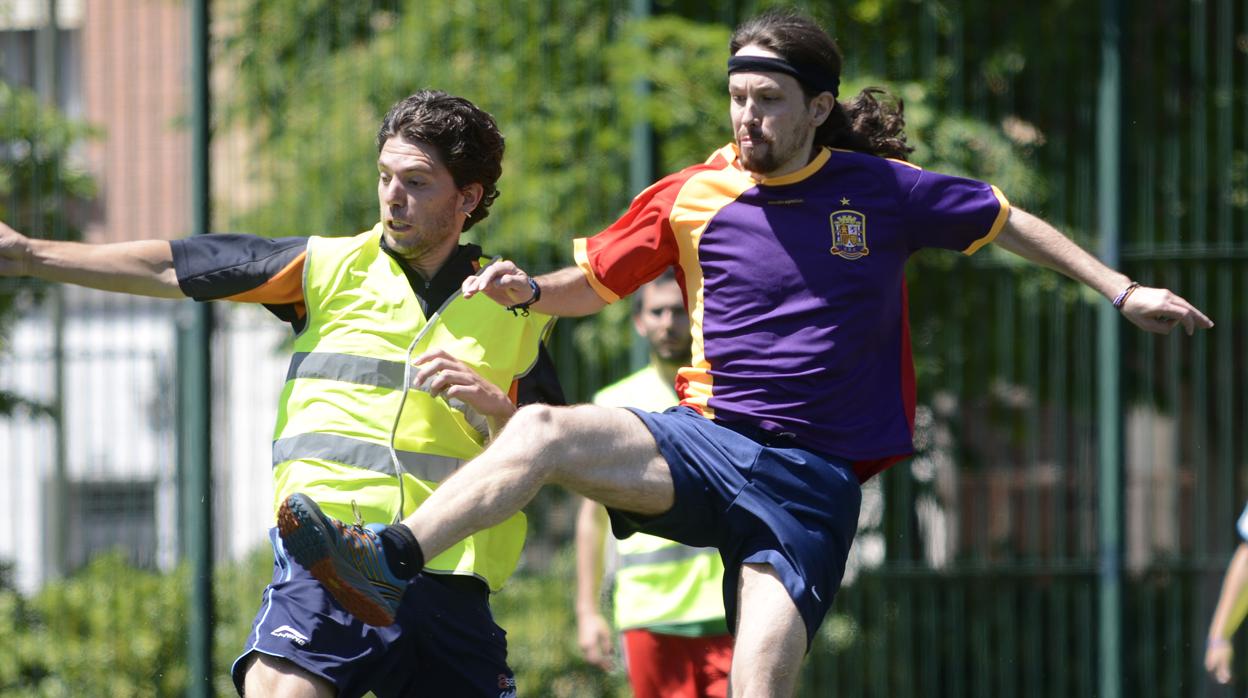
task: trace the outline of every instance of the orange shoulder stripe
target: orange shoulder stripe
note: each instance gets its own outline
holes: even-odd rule
[[[302,307],[304,299],[303,290],[303,270],[307,254],[305,250],[263,284],[254,289],[226,297],[222,300],[280,305],[290,304]]]

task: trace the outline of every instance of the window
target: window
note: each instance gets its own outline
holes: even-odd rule
[[[157,561],[156,501],[156,482],[148,480],[132,481],[70,481],[63,511],[67,518],[68,532],[67,569],[71,571],[81,568],[95,556],[115,550],[123,551],[130,563],[138,567],[155,569]]]

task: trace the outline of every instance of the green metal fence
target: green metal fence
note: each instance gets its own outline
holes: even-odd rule
[[[1134,329],[1072,283],[988,249],[970,258],[923,253],[912,262],[909,294],[920,390],[915,458],[868,483],[850,575],[805,667],[801,691],[809,696],[1194,696],[1242,694],[1245,683],[1218,690],[1203,674],[1204,634],[1235,537],[1232,524],[1248,494],[1248,330],[1248,122],[1248,6],[1227,0],[1126,3],[865,0],[849,3],[804,3],[841,41],[850,86],[883,83],[905,99],[918,164],[993,180],[1015,204],[1040,214],[1144,283],[1172,287],[1211,315],[1218,327],[1195,337],[1155,337]],[[135,0],[130,15],[97,1],[61,23],[71,45],[57,71],[83,94],[79,110],[69,87],[61,108],[90,122],[111,110],[139,114],[149,104],[77,64],[161,41],[173,6],[181,41],[126,68],[127,79],[155,89],[176,70],[186,111],[137,136],[115,119],[82,149],[103,148],[91,170],[105,194],[130,188],[135,199],[108,199],[58,225],[84,227],[130,207],[182,216],[173,237],[210,228],[276,235],[358,232],[376,217],[370,139],[386,106],[421,86],[461,93],[495,114],[509,140],[502,196],[474,239],[539,271],[568,263],[571,237],[593,233],[621,211],[640,184],[729,139],[721,71],[728,28],[762,4],[506,0],[489,3],[197,0],[180,9],[162,0]],[[27,301],[0,354],[0,389],[33,398],[0,423],[0,457],[34,467],[12,475],[14,496],[51,502],[110,502],[157,522],[178,521],[182,535],[155,547],[195,558],[192,609],[213,618],[206,577],[213,557],[223,566],[264,542],[265,435],[283,359],[281,326],[261,313],[215,307],[215,340],[194,337],[211,326],[203,311],[69,295],[69,304],[55,293],[48,302]],[[152,672],[174,673],[198,694],[227,692],[228,628],[245,622],[260,591],[218,573],[215,626],[199,619],[182,628],[190,646]],[[581,399],[628,370],[630,337],[622,304],[599,318],[560,323],[553,349],[570,397]],[[39,591],[75,569],[79,547],[48,505],[49,542],[32,552],[0,531],[0,558],[16,561],[17,628],[35,615],[54,627],[58,605],[40,602]],[[171,135],[180,143],[178,184],[189,192],[194,170],[210,208],[191,218],[190,194],[168,202],[135,172],[100,169],[116,150]],[[531,580],[566,573],[570,502],[551,491],[534,505],[526,565],[512,595],[528,599]],[[116,385],[75,379],[73,360],[108,344],[117,335],[115,355],[150,357],[134,374],[160,376],[88,433],[82,404],[108,404]],[[567,615],[547,622],[546,638],[513,631],[512,658],[526,667],[553,644],[573,653]],[[17,71],[23,9],[0,2],[5,82],[35,84]],[[10,683],[29,658],[0,641],[0,691],[37,693],[38,677]],[[584,695],[606,690],[571,665],[531,694]],[[0,218],[28,229],[44,225],[21,205],[37,188],[1,190]],[[201,385],[183,391],[180,451],[173,451],[172,387],[194,376]],[[211,100],[194,87],[196,45],[210,51]],[[174,336],[211,354],[186,368],[173,368]],[[129,472],[106,457],[151,441],[156,455],[112,459],[153,464]],[[213,482],[192,490],[195,452],[213,464]],[[120,615],[103,626],[122,637],[128,621]],[[171,554],[135,564],[169,570]],[[505,622],[513,616],[506,589],[499,599]],[[6,281],[0,298],[29,293]],[[186,525],[195,508],[212,523]]]

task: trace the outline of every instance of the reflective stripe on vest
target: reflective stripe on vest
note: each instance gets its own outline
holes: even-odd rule
[[[273,465],[301,458],[314,458],[388,474],[394,472],[388,447],[334,434],[307,433],[276,440],[273,444]],[[407,472],[422,480],[438,483],[457,469],[464,461],[460,459],[407,451],[396,451],[399,461]]]
[[[701,547],[697,548],[681,545],[645,552],[622,554],[620,561],[621,568],[645,565],[679,562],[695,558],[705,554],[719,554],[715,548],[707,547]]]
[[[406,365],[401,362],[354,355],[319,352],[297,352],[292,356],[286,379],[307,378],[334,380],[397,390],[403,385]],[[449,406],[463,413],[464,418],[484,437],[488,437],[488,419],[460,399],[446,399]]]

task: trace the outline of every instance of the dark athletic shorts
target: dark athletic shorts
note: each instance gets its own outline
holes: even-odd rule
[[[652,518],[618,510],[609,510],[614,535],[623,539],[639,531],[693,546],[719,548],[725,567],[723,590],[727,620],[735,626],[740,566],[747,563],[770,564],[776,571],[806,624],[808,650],[839,588],[849,549],[856,532],[861,496],[860,485],[849,462],[792,446],[785,438],[772,436],[753,428],[724,425],[705,418],[689,407],[675,407],[659,414],[628,408],[648,426],[670,468],[675,490],[675,505],[667,512]]]
[[[421,574],[412,579],[398,610],[396,623],[385,628],[365,624],[344,610],[308,571],[286,555],[275,529],[269,531],[275,554],[273,579],[263,593],[262,602],[241,655],[234,663],[231,674],[241,696],[245,671],[252,652],[281,657],[330,682],[342,697],[361,696],[371,690],[380,698],[392,696],[515,696],[515,679],[507,664],[505,632],[494,623],[488,602],[488,589],[484,581],[464,576]]]

